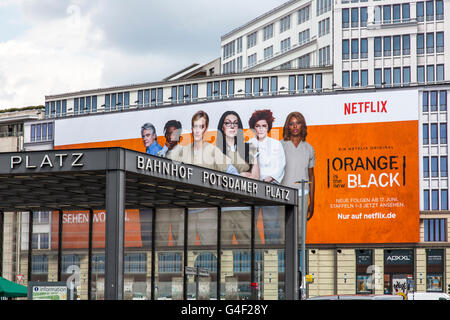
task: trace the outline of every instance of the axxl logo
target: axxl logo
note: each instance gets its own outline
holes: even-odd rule
[[[411,258],[409,256],[405,255],[391,255],[393,256],[389,256],[385,259],[388,261],[411,261]]]

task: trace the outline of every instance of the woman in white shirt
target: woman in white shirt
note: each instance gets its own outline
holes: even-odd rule
[[[258,155],[258,163],[260,170],[260,179],[266,182],[280,184],[284,176],[284,170],[286,162],[284,150],[279,140],[268,137],[268,134],[272,128],[272,126],[274,119],[271,111],[266,109],[267,110],[258,110],[253,113],[249,121],[249,126],[254,132],[256,136],[248,141],[257,149]]]

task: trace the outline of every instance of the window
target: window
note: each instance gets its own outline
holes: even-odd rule
[[[440,159],[440,176],[443,177],[447,177],[448,175],[448,163],[447,156],[441,156]]]
[[[352,76],[351,74],[352,80],[351,78],[352,86],[353,87],[359,86],[359,72],[357,71],[352,71]]]
[[[447,238],[446,230],[447,228],[447,223],[446,219],[423,219],[424,225],[424,241],[427,242],[432,242],[436,241],[445,242]]]
[[[424,66],[418,66],[417,69],[417,82],[422,83],[426,82],[425,81],[425,71]]]
[[[147,268],[146,267],[147,263],[146,254],[144,253],[129,253],[124,255],[124,272],[129,274],[130,273],[146,273]]]
[[[391,5],[384,5],[383,8],[383,23],[391,23]]]
[[[273,37],[273,24],[271,24],[269,25],[265,27],[264,26],[263,33],[263,39],[264,41]]]
[[[71,273],[68,271],[70,271],[69,267],[74,266],[80,266],[79,257],[78,255],[72,254],[62,255],[62,272],[65,273]]]
[[[257,32],[253,32],[253,33],[247,36],[247,49],[248,49],[255,46],[257,42]]]
[[[226,59],[232,57],[235,53],[235,42],[234,40],[229,43],[225,44],[223,47],[223,59]]]
[[[401,36],[393,36],[393,55],[396,56],[400,56],[401,52]]]
[[[427,21],[431,21],[434,20],[434,7],[433,0],[429,0],[431,1],[426,1],[426,19]]]
[[[353,59],[358,59],[359,57],[359,43],[358,39],[352,39],[351,42],[351,52],[352,50],[351,57]]]
[[[344,87],[348,87],[350,86],[349,71],[343,71],[342,74],[342,86]]]
[[[430,132],[431,144],[438,144],[438,127],[436,123],[432,123],[430,126]]]
[[[368,70],[361,70],[361,86],[367,86],[368,84]]]
[[[402,22],[408,22],[410,19],[410,4],[408,3],[403,3],[402,6]]]
[[[434,74],[434,65],[428,65],[427,68],[427,77],[426,81],[429,82],[433,82],[435,81]]]
[[[382,55],[382,44],[381,37],[375,37],[374,40],[374,56],[377,57],[381,57]]]
[[[439,53],[443,53],[444,51],[444,33],[442,32],[437,32],[436,35],[436,52]]]
[[[280,33],[284,32],[285,31],[290,29],[290,16],[286,16],[280,20]]]
[[[358,27],[359,22],[358,9],[359,8],[352,8],[351,11],[351,27],[354,28]]]
[[[315,81],[315,87],[316,91],[320,92],[322,89],[322,74],[318,73],[319,74],[315,74],[315,78],[314,83]]]
[[[362,27],[366,27],[367,25],[368,15],[367,11],[367,7],[361,7],[360,10],[360,26]]]
[[[364,59],[368,57],[368,42],[367,38],[361,38],[360,43],[361,41],[360,55],[361,59]]]
[[[330,31],[330,20],[331,19],[327,18],[319,22],[318,27],[318,37],[320,37],[329,33]]]
[[[426,190],[426,188],[423,192],[423,210],[430,210],[430,203],[429,194],[429,190]]]
[[[306,81],[305,90],[306,88],[308,92],[312,92],[313,88],[313,76],[312,74],[308,74],[307,76],[306,74]]]
[[[400,4],[396,4],[392,6],[393,12],[393,23],[397,23],[401,22],[401,8]]]
[[[291,93],[295,93],[296,89],[296,80],[295,76],[291,75],[289,77],[289,92]]]
[[[308,29],[299,33],[299,45],[301,45],[310,41],[310,29]]]
[[[447,124],[445,123],[440,123],[440,143],[443,144],[447,144]]]
[[[432,156],[431,159],[431,177],[437,177],[439,176],[438,165],[438,157],[436,156]]]
[[[246,79],[245,80],[245,93],[247,97],[252,96],[252,79],[248,78]]]
[[[417,54],[424,54],[424,34],[417,34]]]
[[[436,0],[435,4],[436,6],[436,20],[443,20],[444,18],[444,7],[443,0]]]
[[[416,18],[418,22],[423,22],[424,20],[424,2],[417,2],[416,7]]]
[[[399,86],[401,83],[401,69],[400,67],[397,67],[393,68],[393,82],[394,86]]]
[[[280,49],[281,53],[285,52],[289,50],[290,50],[290,38],[288,38],[283,40],[282,40],[280,44]]]
[[[403,35],[402,38],[402,54],[405,55],[410,55],[410,35]]]
[[[403,84],[405,85],[409,85],[411,81],[410,77],[411,77],[410,67],[403,67]]]
[[[298,24],[304,23],[305,22],[309,20],[310,16],[310,5],[307,6],[298,10]]]
[[[429,143],[429,124],[423,124],[423,131],[422,129],[423,137],[423,145],[428,145]]]
[[[444,65],[442,64],[438,64],[440,65],[436,65],[436,81],[443,81],[444,79]]]
[[[434,53],[434,33],[427,33],[426,37],[427,53],[427,54],[432,53]]]
[[[272,76],[270,80],[271,82],[271,92],[273,95],[277,94],[278,88],[278,79],[275,75],[273,78]]]
[[[441,192],[441,210],[448,210],[448,190],[446,189],[442,189]]]
[[[439,210],[439,190],[435,190],[435,189],[431,191],[431,210]]]
[[[253,66],[256,65],[257,60],[257,56],[255,52],[254,54],[253,54],[249,56],[248,55],[248,59],[247,66],[248,68]]]
[[[182,270],[182,254],[177,252],[167,252],[161,253],[162,252],[158,253],[158,272],[161,273],[180,273]]]
[[[439,99],[440,111],[447,111],[447,91],[440,91],[439,94]]]
[[[328,65],[330,64],[330,46],[329,46],[319,49],[319,66]]]
[[[429,92],[430,102],[430,111],[435,112],[437,111],[437,91],[431,91]]]
[[[380,69],[375,69],[374,72],[374,83],[376,87],[380,87],[382,83],[382,70]]]
[[[238,37],[240,38],[236,39],[236,43],[237,51],[238,54],[242,52],[242,37]]]
[[[271,46],[264,49],[264,59],[266,60],[272,58],[273,54],[273,46]]]
[[[391,56],[391,36],[385,36],[383,39],[383,44],[384,56]]]
[[[429,163],[429,157],[427,156],[425,157],[423,157],[423,176],[424,178],[428,178],[430,177],[429,172],[430,172]]]
[[[429,93],[428,91],[424,91],[422,95],[422,106],[423,112],[428,112],[429,110],[429,98],[428,100]]]
[[[386,86],[390,86],[392,83],[391,72],[391,68],[385,68],[384,71],[384,83]]]
[[[307,55],[304,55],[299,58],[298,59],[298,68],[309,68],[310,66],[310,54],[305,54]]]
[[[349,40],[342,40],[342,59],[344,60],[348,60],[349,58]]]
[[[346,9],[342,9],[342,28],[348,28],[349,26],[349,9],[345,8]]]
[[[33,255],[32,258],[32,274],[47,274],[48,272],[48,256],[46,255]]]

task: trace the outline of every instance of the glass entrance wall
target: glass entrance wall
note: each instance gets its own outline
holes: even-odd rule
[[[154,297],[159,300],[183,300],[183,277],[184,255],[184,230],[185,210],[182,208],[176,208],[172,209],[156,209],[155,228],[155,279],[154,288],[155,292]]]
[[[198,275],[186,275],[187,295],[187,299],[206,300],[217,300],[217,248],[218,238],[217,234],[218,218],[218,210],[215,208],[188,209],[187,221],[188,229],[187,237],[188,241],[187,246],[187,266],[190,267],[202,268]]]
[[[252,207],[236,207],[234,208],[221,208],[221,287],[220,289],[221,299],[230,300],[241,300],[250,299],[251,295],[251,225]]]
[[[152,278],[152,235],[153,213],[153,209],[141,209],[139,210],[126,210],[125,223],[124,274],[124,290],[123,294],[124,300],[151,300]]]

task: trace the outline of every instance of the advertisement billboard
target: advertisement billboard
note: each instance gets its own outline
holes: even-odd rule
[[[95,148],[100,147],[121,147],[207,168],[300,189],[298,181],[305,180],[305,196],[309,218],[306,241],[311,244],[328,243],[397,243],[418,242],[419,233],[418,95],[417,89],[386,91],[321,95],[265,97],[250,99],[221,100],[167,107],[149,108],[83,117],[74,117],[55,120],[55,149]],[[266,227],[258,223],[258,229]]]

